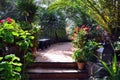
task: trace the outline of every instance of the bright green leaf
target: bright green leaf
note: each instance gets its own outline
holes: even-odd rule
[[[15,71],[20,72],[21,71],[21,67],[15,67]]]
[[[4,57],[0,57],[0,62],[3,58]]]
[[[16,32],[12,32],[13,35],[18,37],[20,35]]]

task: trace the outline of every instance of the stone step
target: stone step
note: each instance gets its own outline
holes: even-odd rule
[[[77,69],[77,65],[76,62],[35,62],[31,64],[32,65],[27,67],[30,68],[37,68],[35,67],[39,68],[37,67],[44,68],[62,68],[73,69]]]
[[[37,68],[33,68],[35,69],[30,69],[28,70],[29,78],[30,80],[34,80],[49,79],[53,79],[51,80],[56,79],[65,79],[63,80],[68,79],[70,79],[68,80],[73,79],[79,79],[83,80],[88,78],[88,74],[86,70],[82,70],[68,69],[47,69]]]

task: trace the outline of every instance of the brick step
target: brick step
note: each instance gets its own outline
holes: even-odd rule
[[[88,79],[88,74],[87,70],[79,70],[78,71],[76,62],[34,62],[36,63],[32,63],[32,65],[27,68],[28,70],[28,72],[27,72],[29,76],[29,80],[84,80]]]
[[[28,70],[29,78],[30,80],[34,80],[49,79],[53,79],[51,80],[55,79],[59,79],[57,80],[61,79],[65,80],[66,79],[70,79],[68,80],[73,79],[79,79],[83,80],[88,78],[88,74],[86,70],[82,70],[68,69],[47,69],[37,68],[33,68],[35,69],[30,69]]]
[[[27,67],[30,68],[37,68],[35,67],[39,68],[37,67],[44,68],[62,68],[73,69],[77,69],[77,65],[76,62],[35,62],[31,64],[32,65]]]

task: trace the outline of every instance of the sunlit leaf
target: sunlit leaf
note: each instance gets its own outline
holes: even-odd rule
[[[21,71],[21,67],[15,67],[15,71],[21,72],[19,71]]]
[[[20,35],[16,32],[12,32],[13,35],[18,37]]]
[[[116,54],[114,54],[114,57],[112,63],[112,68],[114,73],[118,72],[117,71],[117,61]]]
[[[3,58],[4,57],[0,57],[0,62]]]

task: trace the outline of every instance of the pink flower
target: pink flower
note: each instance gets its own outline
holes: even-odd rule
[[[90,29],[88,27],[84,27],[83,29],[84,31],[88,31]]]
[[[0,20],[0,23],[3,23],[4,21],[5,20]]]
[[[12,19],[9,17],[7,17],[6,20],[9,24],[10,23],[12,22]]]
[[[101,28],[99,25],[95,28],[98,30],[102,29]]]
[[[85,28],[87,26],[83,25],[82,24],[82,28]]]

